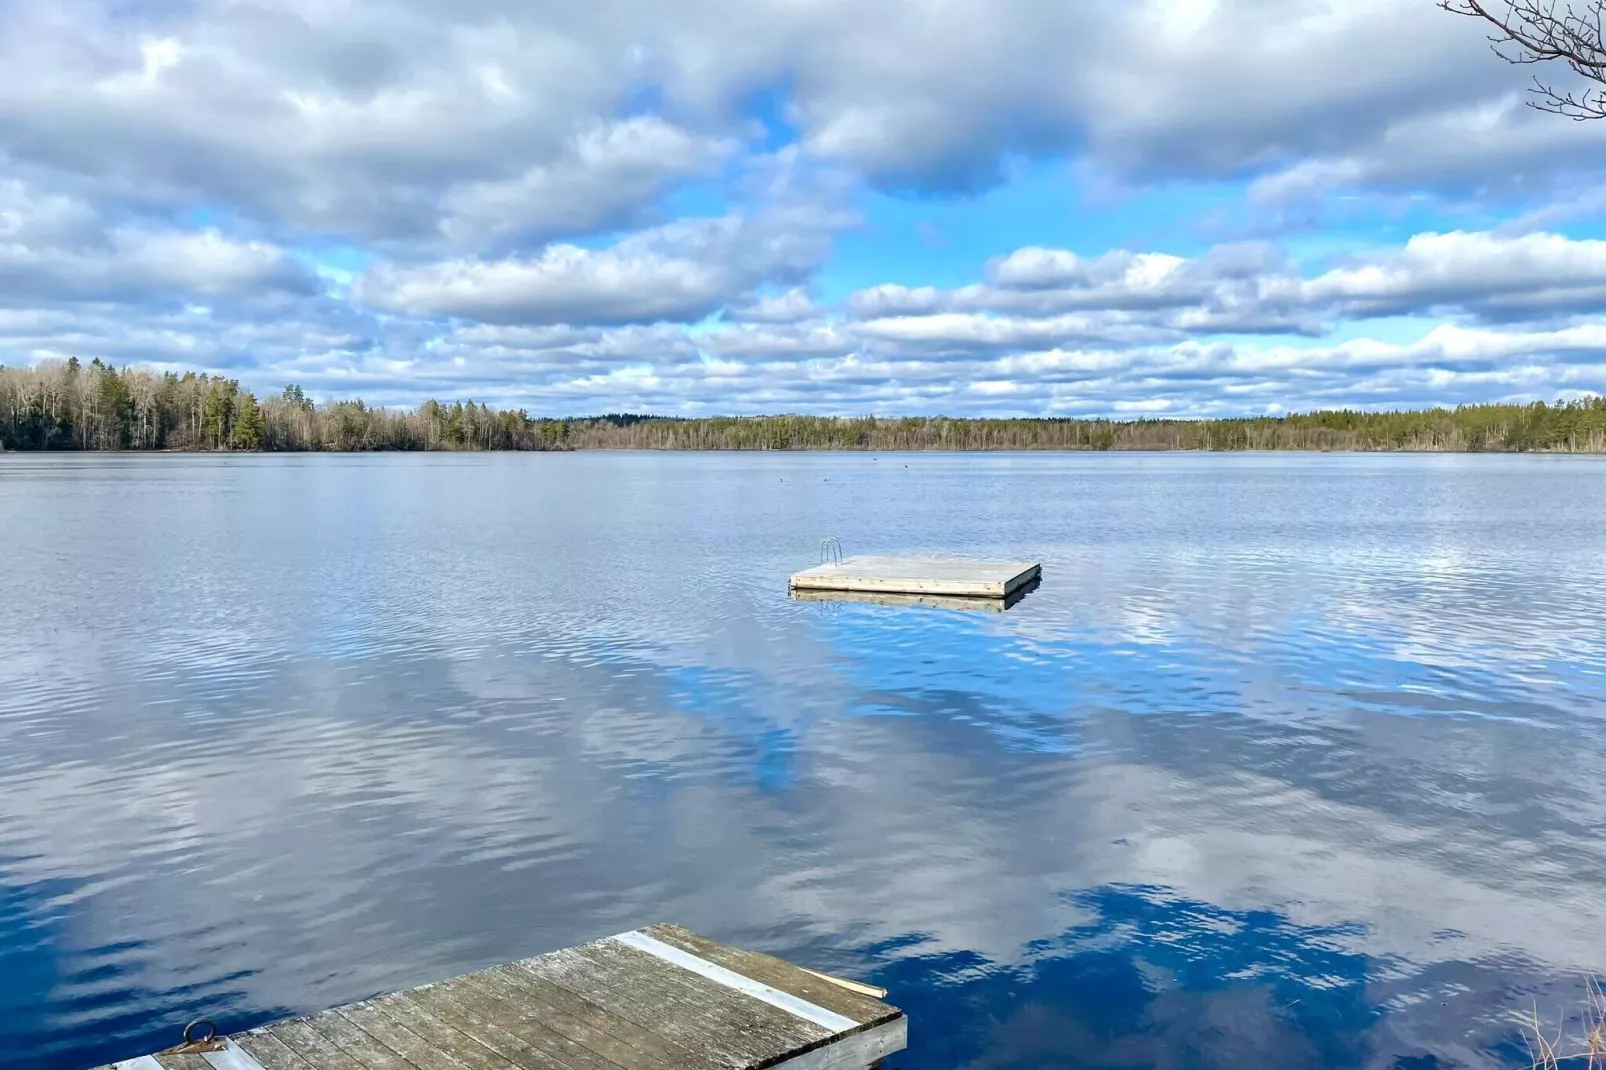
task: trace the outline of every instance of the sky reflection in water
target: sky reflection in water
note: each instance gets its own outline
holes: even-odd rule
[[[1508,1016],[1535,998],[1557,1016],[1581,995],[1580,973],[1601,967],[1603,635],[1601,462],[1555,457],[606,455],[454,457],[9,457],[0,464],[0,1029],[0,1067],[74,1066],[161,1046],[201,1011],[235,1029],[664,919],[886,986],[914,1020],[905,1070],[969,1067],[1489,1066],[1522,1062]],[[857,552],[942,550],[1043,560],[1044,585],[1005,614],[789,600],[785,575],[813,562],[825,533]]]

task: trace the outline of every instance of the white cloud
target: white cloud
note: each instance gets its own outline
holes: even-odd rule
[[[730,303],[752,303],[754,290],[765,283],[784,285],[800,282],[826,257],[834,231],[848,218],[826,207],[806,202],[775,204],[721,217],[683,220],[631,234],[606,249],[593,250],[571,245],[550,245],[535,256],[488,261],[468,258],[418,265],[381,265],[358,283],[355,296],[373,306],[416,315],[457,317],[500,323],[576,325],[698,320]]]
[[[1066,311],[1150,313],[1149,324],[1198,333],[1315,332],[1317,323],[1380,316],[1462,313],[1493,320],[1588,312],[1606,300],[1606,242],[1546,233],[1459,232],[1418,234],[1399,247],[1356,256],[1308,280],[1286,256],[1264,243],[1241,243],[1216,247],[1198,259],[1118,250],[1089,259],[1064,250],[1028,246],[987,265],[988,282],[946,290],[880,285],[850,295],[846,309],[862,319],[923,317],[932,324],[972,322],[951,316],[958,311],[1052,317]]]
[[[1343,302],[1355,310],[1376,314],[1421,311],[1440,306],[1467,308],[1491,316],[1504,317],[1516,313],[1537,315],[1596,310],[1606,305],[1606,241],[1578,240],[1543,232],[1514,235],[1454,232],[1415,235],[1399,250],[1368,257],[1321,275],[1304,286],[1306,298],[1314,302]]]
[[[943,312],[920,316],[899,316],[871,319],[857,325],[854,334],[867,341],[888,343],[910,353],[973,355],[982,353],[1027,352],[1078,344],[1122,347],[1166,341],[1174,336],[1174,332],[1133,323],[1127,317],[1075,314],[1036,318],[1014,317],[955,312]]]
[[[667,327],[610,329],[603,340],[538,349],[510,347],[503,328],[476,328],[453,335],[446,349],[467,359],[465,372],[476,396],[504,398],[542,412],[574,413],[624,409],[672,413],[761,412],[1098,415],[1160,409],[1180,415],[1235,415],[1273,402],[1295,411],[1318,407],[1416,405],[1496,398],[1551,397],[1558,391],[1606,390],[1606,327],[1581,326],[1543,332],[1461,327],[1431,328],[1409,344],[1364,339],[1325,345],[1170,344],[1050,346],[1028,350],[961,335],[915,339],[871,337],[858,326],[814,324],[802,329],[746,326],[686,338]],[[699,348],[719,358],[713,362],[696,359]]]
[[[265,242],[232,240],[210,228],[194,232],[157,232],[122,230],[111,233],[113,261],[120,269],[143,276],[148,286],[159,295],[183,292],[207,295],[258,293],[276,287],[308,292],[315,286],[308,272],[290,260],[283,250]]]
[[[215,230],[182,232],[121,229],[109,232],[97,246],[70,248],[0,244],[0,302],[15,304],[42,301],[142,302],[171,303],[189,297],[261,298],[279,292],[310,294],[318,288],[314,276],[279,248],[268,243],[231,240]]]
[[[803,289],[795,287],[777,295],[768,295],[745,301],[732,303],[724,312],[728,320],[764,323],[790,323],[809,318],[818,312],[813,300]]]
[[[867,319],[888,316],[913,315],[938,311],[944,309],[950,298],[934,286],[912,287],[888,283],[870,287],[851,294],[844,305],[851,314]]]
[[[381,265],[358,280],[353,295],[386,314],[363,313],[336,295],[289,290],[271,311],[240,303],[143,315],[137,309],[68,316],[23,303],[0,318],[0,358],[9,363],[75,354],[180,367],[227,367],[261,389],[298,381],[324,395],[361,393],[380,403],[413,404],[427,395],[478,398],[558,414],[627,409],[690,414],[713,411],[1109,414],[1161,410],[1189,416],[1337,406],[1425,405],[1606,390],[1606,327],[1586,316],[1606,269],[1605,243],[1544,234],[1430,233],[1304,275],[1272,247],[1231,245],[1192,259],[1117,251],[1090,259],[1036,246],[977,266],[985,281],[948,290],[876,286],[835,305],[814,303],[800,288],[754,297],[761,284],[807,274],[832,233],[789,227],[797,220],[779,208],[777,217],[730,216],[649,228],[599,251],[559,244],[530,257]],[[274,251],[227,244],[214,235],[136,236],[113,231],[100,255],[50,277],[102,280],[138,276],[157,291],[234,292],[277,261]],[[1366,335],[1367,322],[1389,315],[1391,342]],[[59,232],[78,216],[58,209],[43,214]],[[736,316],[700,322],[733,303]]]
[[[672,179],[703,173],[735,153],[737,145],[729,139],[699,138],[654,116],[642,116],[611,124],[598,123],[572,139],[561,158],[531,167],[513,179],[476,182],[451,188],[445,195],[442,231],[458,246],[472,246],[509,234],[538,239],[614,229],[636,218]]]
[[[49,12],[27,4],[0,9],[0,156],[115,195],[168,206],[224,203],[259,226],[311,229],[352,240],[418,243],[445,232],[464,242],[521,228],[553,236],[638,218],[668,182],[705,171],[755,130],[747,105],[757,92],[780,98],[767,123],[791,123],[806,151],[889,186],[970,190],[999,180],[1010,156],[1083,155],[1097,170],[1137,178],[1280,174],[1266,191],[1319,191],[1335,181],[1461,189],[1533,180],[1545,169],[1606,161],[1606,132],[1531,115],[1515,105],[1525,79],[1486,53],[1477,27],[1423,3],[1233,0],[1207,5],[1049,3],[1044,0],[874,0],[857,6],[694,2],[553,10],[508,4],[430,5],[383,0],[352,10],[296,0],[124,8],[91,0]]]
[[[181,62],[183,55],[183,45],[171,37],[145,41],[140,48],[142,60],[142,77],[148,83],[155,82],[163,72],[177,66]]]
[[[726,281],[716,270],[692,260],[647,253],[633,256],[616,250],[596,252],[561,244],[547,249],[536,258],[495,261],[457,260],[414,268],[381,268],[362,282],[357,291],[359,298],[377,306],[416,315],[462,317],[496,323],[573,324],[696,319],[715,310],[726,291]]]
[[[990,268],[991,277],[1000,286],[1024,289],[1037,289],[1072,286],[1115,285],[1129,290],[1162,288],[1186,262],[1184,258],[1162,254],[1114,254],[1091,261],[1064,250],[1029,247],[1018,250],[996,261]]]
[[[0,327],[7,362],[75,352],[325,381],[394,401],[464,391],[563,406],[632,400],[687,412],[699,406],[1118,411],[1154,394],[1178,412],[1247,405],[1235,391],[1285,392],[1289,407],[1349,397],[1360,403],[1524,394],[1580,386],[1594,357],[1571,341],[1604,299],[1600,243],[1525,230],[1599,206],[1573,188],[1565,205],[1504,228],[1487,216],[1337,262],[1301,264],[1272,242],[1237,242],[1183,257],[1153,234],[1096,256],[1038,243],[1003,250],[945,220],[944,276],[956,242],[1000,254],[952,286],[903,256],[845,299],[824,300],[867,271],[822,272],[867,189],[979,190],[1028,160],[1071,156],[1080,181],[1258,179],[1244,207],[1297,220],[1302,205],[1367,188],[1484,201],[1599,171],[1606,127],[1552,122],[1519,106],[1524,76],[1486,54],[1477,26],[1425,6],[1407,11],[1385,0],[1157,0],[1123,7],[1038,0],[871,0],[857,7],[769,1],[566,8],[380,0],[353,10],[314,0],[116,7],[87,0],[67,6],[9,5],[0,20],[0,304],[33,322]],[[1449,381],[1417,377],[1411,346],[1442,322],[1525,340],[1503,357],[1436,355]],[[1376,379],[1362,349],[1400,374]],[[68,324],[47,317],[74,301],[81,312]]]
[[[43,193],[35,186],[15,180],[0,180],[0,303],[17,305],[43,301],[137,302],[178,303],[193,297],[269,298],[285,293],[307,295],[319,288],[315,276],[274,243],[231,237],[215,227],[184,228],[155,221],[111,220],[98,213],[94,204],[60,193]]]

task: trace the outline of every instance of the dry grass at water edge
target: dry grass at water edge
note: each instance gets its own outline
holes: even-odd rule
[[[1583,1037],[1577,1043],[1566,1036],[1563,1025],[1557,1024],[1553,1038],[1549,1036],[1539,1017],[1537,1005],[1522,1020],[1525,1041],[1535,1070],[1562,1070],[1566,1067],[1582,1067],[1586,1070],[1606,1070],[1606,994],[1598,980],[1591,978],[1586,982],[1587,996],[1583,1013]]]

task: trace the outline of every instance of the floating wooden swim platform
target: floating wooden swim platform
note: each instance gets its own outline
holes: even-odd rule
[[[969,596],[923,595],[888,592],[874,592],[822,589],[794,588],[790,592],[794,600],[827,603],[855,603],[888,606],[913,606],[953,610],[991,612],[1002,612],[1013,607],[1039,584],[1034,580],[1003,598]]]
[[[956,558],[930,558],[891,556],[851,556],[793,574],[790,579],[791,589],[875,592],[1003,599],[1040,578],[1040,563],[982,561]]]
[[[116,1063],[100,1070],[761,1070],[864,1070],[906,1045],[907,1021],[901,1011],[879,1000],[883,990],[818,974],[777,958],[721,944],[671,924],[655,926],[258,1029]]]

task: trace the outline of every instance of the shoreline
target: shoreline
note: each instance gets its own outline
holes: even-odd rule
[[[684,451],[1002,452],[1007,451],[1096,452],[1511,452],[1606,453],[1606,398],[1590,395],[1548,403],[1491,403],[1378,411],[1334,409],[1260,416],[1114,418],[1054,416],[999,417],[770,415],[676,417],[624,412],[578,417],[539,416],[468,401],[427,401],[411,410],[371,406],[359,399],[315,401],[295,384],[260,399],[230,378],[113,367],[97,362],[48,363],[24,369],[0,367],[0,450],[235,452],[550,451],[621,449]]]
[[[1339,448],[1299,447],[1203,447],[1133,446],[1095,447],[1045,446],[949,447],[902,447],[808,446],[804,447],[583,445],[560,447],[374,447],[226,448],[186,447],[137,448],[125,447],[87,448],[68,447],[30,448],[0,447],[0,454],[60,456],[85,455],[246,456],[293,455],[601,453],[814,454],[893,455],[948,454],[1111,454],[1376,455],[1606,456],[1606,447],[1576,448],[1482,448],[1362,446]]]

